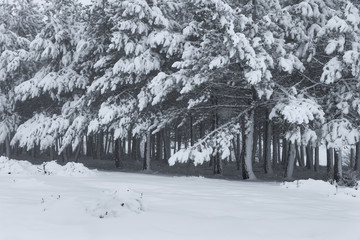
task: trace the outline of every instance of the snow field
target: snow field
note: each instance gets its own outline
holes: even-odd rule
[[[360,220],[360,194],[357,188],[338,187],[322,181],[306,180],[280,183],[272,182],[231,181],[193,177],[167,177],[144,174],[97,172],[93,174],[74,175],[54,174],[41,174],[37,172],[9,174],[0,174],[0,240],[22,240],[26,239],[43,240],[93,240],[97,239],[108,240],[123,239],[127,240],[142,239],[182,239],[247,239],[252,240],[275,239],[279,240],[316,239],[335,239],[360,240],[359,226]],[[15,164],[10,160],[1,159],[0,169],[4,169],[3,162]],[[30,165],[20,162],[25,167],[31,168]]]

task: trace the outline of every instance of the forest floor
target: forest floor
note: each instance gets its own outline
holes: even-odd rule
[[[70,164],[63,166],[48,163],[44,166],[34,166],[27,162],[12,161],[2,158],[0,162],[0,239],[22,240],[26,239],[43,240],[111,240],[116,239],[135,240],[152,239],[156,240],[241,239],[253,240],[274,239],[279,240],[316,239],[320,240],[337,239],[360,240],[360,192],[359,188],[337,187],[321,180],[298,180],[290,182],[239,181],[199,177],[173,176],[161,176],[153,174],[100,171],[86,169],[82,165]]]
[[[213,167],[207,162],[201,165],[195,166],[192,164],[176,164],[173,166],[169,166],[167,162],[163,161],[153,160],[151,163],[151,171],[146,172],[149,174],[168,176],[190,176],[232,180],[243,180],[241,171],[237,170],[236,162],[232,161],[223,161],[223,174],[214,174]],[[78,161],[80,163],[91,169],[95,169],[114,172],[143,173],[143,160],[137,160],[127,157],[123,157],[121,167],[116,168],[114,160],[109,156],[102,159],[96,159],[91,157],[81,156]],[[326,157],[321,155],[319,171],[310,170],[304,167],[295,166],[292,180],[310,179],[308,178],[327,181],[329,178],[326,168]],[[281,163],[273,167],[273,174],[265,174],[263,164],[262,162],[253,162],[253,170],[257,178],[257,181],[271,181],[280,182],[284,181],[285,168]],[[21,160],[24,159],[34,164],[40,164],[48,161],[49,157],[46,155],[39,155],[33,158],[28,155],[14,157]],[[343,169],[345,178],[349,181],[360,180],[360,174],[348,170],[349,168],[344,164]],[[60,160],[56,161],[62,165],[67,163]]]

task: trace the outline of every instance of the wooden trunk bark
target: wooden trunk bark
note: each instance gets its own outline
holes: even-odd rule
[[[11,136],[7,135],[5,141],[6,155],[10,160],[11,156],[11,150],[10,141],[10,137]]]
[[[156,133],[156,160],[160,162],[162,161],[162,149],[163,151],[162,144],[162,136],[161,132],[157,132],[159,133]]]
[[[253,142],[254,130],[254,111],[252,110],[248,115],[246,121],[245,145],[244,160],[243,173],[243,178],[246,179],[256,179],[256,177],[253,171],[252,166],[252,156],[254,141]]]
[[[269,112],[267,109],[267,118],[265,126],[264,146],[264,170],[266,174],[273,174],[273,172],[271,160],[271,148],[272,130],[272,125],[270,120],[268,116],[269,116]]]
[[[333,179],[337,182],[341,183],[343,181],[342,164],[342,151],[340,150],[335,150],[334,161],[334,177]]]
[[[285,178],[288,179],[292,179],[293,175],[294,168],[295,162],[295,153],[296,155],[295,144],[291,142],[290,141],[289,146],[288,159],[286,167]]]
[[[327,175],[328,179],[331,179],[333,175],[334,167],[334,149],[332,148],[328,148],[327,151]]]
[[[164,163],[167,164],[168,164],[168,161],[171,156],[171,143],[170,134],[170,130],[167,126],[164,130],[164,134],[163,138],[164,144],[163,142],[164,148]]]
[[[305,167],[305,154],[304,145],[302,144],[300,144],[300,158],[301,166],[304,167]]]
[[[353,148],[351,148],[350,151],[349,163],[349,167],[352,169],[354,169],[355,161],[355,149]]]
[[[284,139],[283,137],[282,142],[282,164],[284,168],[287,164],[288,152],[288,142],[285,137]]]
[[[313,149],[311,145],[311,143],[308,143],[306,147],[306,165],[307,169],[312,170],[313,170]]]
[[[147,136],[146,147],[146,154],[145,161],[144,170],[149,170],[147,171],[151,170],[151,140],[152,139],[151,136],[151,130],[148,130]]]
[[[315,162],[314,169],[317,173],[319,170],[319,156],[320,158],[319,153],[319,146],[316,146],[315,149]]]
[[[359,141],[356,145],[356,149],[355,158],[354,170],[359,171],[360,173],[360,143]]]

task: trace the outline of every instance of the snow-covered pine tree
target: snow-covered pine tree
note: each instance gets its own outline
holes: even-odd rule
[[[30,77],[36,66],[33,62],[27,60],[30,58],[29,47],[30,43],[43,25],[42,16],[38,11],[38,6],[33,1],[15,0],[10,3],[6,1],[0,2],[0,90],[0,102],[1,107],[0,114],[0,144],[5,143],[6,154],[9,158],[11,153],[10,144],[11,136],[16,129],[19,122],[19,114],[23,114],[21,109],[15,109],[15,100],[14,87]]]
[[[181,95],[188,98],[188,109],[203,109],[199,114],[204,114],[208,110],[215,112],[221,109],[231,113],[221,120],[218,129],[210,134],[216,139],[217,134],[225,128],[231,128],[238,123],[240,118],[246,117],[247,121],[244,138],[245,142],[244,149],[244,178],[255,178],[252,169],[253,139],[254,131],[253,112],[259,105],[266,104],[273,93],[274,82],[273,73],[281,69],[284,62],[288,62],[286,70],[290,73],[294,70],[303,70],[303,66],[298,58],[292,55],[288,48],[284,44],[284,32],[279,26],[276,16],[280,14],[281,9],[278,1],[253,1],[247,4],[237,1],[212,1],[188,1],[193,5],[192,22],[183,30],[186,40],[181,61],[177,61],[172,65],[180,70],[172,75]],[[222,156],[227,157],[228,146],[224,148],[217,142],[212,152],[215,156],[218,150]],[[209,148],[202,139],[200,146],[196,144],[191,150],[195,152],[202,148]],[[271,172],[271,164],[267,163],[268,171]],[[217,105],[213,105],[215,97]]]
[[[72,110],[68,110],[68,106],[80,108],[79,98],[78,96],[87,85],[88,79],[86,75],[81,73],[82,69],[79,60],[81,57],[81,50],[78,46],[84,31],[82,18],[81,5],[75,1],[67,1],[47,1],[42,6],[42,10],[45,16],[45,25],[30,44],[30,52],[28,62],[34,62],[39,66],[33,76],[15,87],[15,97],[18,102],[24,106],[32,102],[41,102],[29,111],[33,111],[32,118],[22,124],[19,128],[19,130],[32,125],[41,124],[42,119],[48,119],[51,123],[52,133],[57,137],[47,138],[48,142],[40,141],[38,146],[41,150],[45,150],[45,147],[51,147],[55,145],[66,132],[65,126],[69,126],[69,131],[59,146],[60,153],[65,150],[66,146],[73,144],[75,148],[80,141],[81,135],[84,131],[85,122],[84,117],[80,115],[81,111]],[[17,131],[12,141],[12,145],[20,142],[23,146],[25,142],[28,148],[34,146],[30,141],[38,141],[34,135],[34,139],[22,140],[23,132]],[[47,132],[37,133],[43,136],[51,134]],[[41,130],[48,131],[48,129],[42,127]],[[58,123],[65,120],[70,122],[62,123]],[[75,134],[73,129],[77,129]]]
[[[94,65],[96,75],[86,93],[90,98],[89,102],[98,111],[97,118],[93,120],[94,129],[89,129],[89,133],[95,133],[101,131],[113,132],[115,140],[127,138],[128,143],[133,136],[144,142],[161,121],[156,120],[162,114],[154,114],[146,109],[147,99],[144,93],[139,94],[142,88],[163,69],[166,69],[171,57],[178,53],[179,37],[170,32],[178,25],[172,19],[178,9],[176,1],[160,1],[131,0],[122,2],[110,1],[104,5],[106,18],[111,29],[109,41],[101,56]],[[150,158],[145,165],[146,170],[150,168]],[[151,150],[147,141],[147,151]]]

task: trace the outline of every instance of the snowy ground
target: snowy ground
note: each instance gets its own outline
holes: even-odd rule
[[[0,157],[0,240],[49,240],[103,240],[122,239],[126,240],[139,239],[173,240],[208,239],[242,239],[246,240],[283,239],[335,239],[360,240],[360,190],[348,188],[338,188],[325,182],[312,180],[304,180],[287,183],[272,183],[222,180],[191,177],[164,177],[146,174],[92,171],[88,171],[80,165],[70,164],[64,167],[52,163],[46,168],[53,170],[44,172],[44,167],[30,165],[25,162],[18,163]]]

